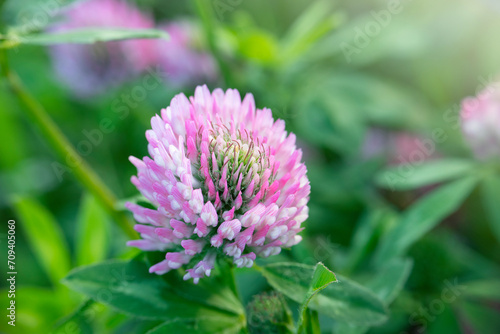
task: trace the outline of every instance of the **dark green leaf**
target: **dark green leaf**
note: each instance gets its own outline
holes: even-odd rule
[[[226,263],[221,261],[215,269],[213,273],[210,277],[206,277],[197,284],[193,284],[183,280],[182,275],[179,275],[177,271],[172,271],[160,277],[169,285],[175,288],[175,293],[184,298],[201,303],[205,303],[214,307],[223,309],[232,313],[244,314],[244,309],[237,295],[232,277],[231,269]],[[164,259],[165,254],[162,252],[147,252],[146,256],[149,266]]]
[[[203,286],[197,287],[190,282],[181,281],[174,285],[170,285],[162,278],[154,274],[149,274],[146,263],[137,259],[130,261],[109,261],[95,265],[78,268],[70,273],[64,280],[69,287],[86,295],[95,300],[109,305],[122,312],[143,318],[172,320],[183,319],[191,319],[201,315],[215,317],[222,315],[237,316],[242,314],[242,306],[237,303],[235,297],[227,299],[226,286],[211,286],[209,291],[204,290]]]
[[[489,300],[500,301],[500,281],[492,279],[490,280],[480,280],[466,283],[464,290],[464,296],[473,299]]]
[[[319,292],[325,288],[332,283],[337,281],[334,273],[327,268],[320,262],[314,267],[314,271],[312,277],[309,288],[299,311],[299,319],[297,327],[299,328],[299,334],[301,329],[307,307],[311,299]]]
[[[329,285],[325,288],[312,299],[309,304],[309,308],[317,311],[335,319],[341,321],[353,322],[361,324],[375,324],[383,322],[387,318],[386,310],[382,302],[373,293],[354,282],[346,278],[337,276],[338,283]],[[305,300],[309,290],[309,285],[314,272],[314,267],[296,263],[275,263],[261,268],[262,272],[272,287],[294,301],[301,303]]]
[[[455,179],[468,173],[474,169],[476,165],[473,161],[453,159],[442,159],[440,160],[427,162],[420,165],[411,166],[405,165],[393,167],[379,173],[376,177],[376,182],[378,186],[392,190],[407,190],[421,188],[421,187]]]
[[[347,108],[342,104],[342,100],[335,99],[332,95],[332,90],[326,83],[318,87],[314,87],[309,91],[314,92],[308,96],[299,107],[299,111],[297,117],[294,121],[297,127],[297,131],[313,143],[327,147],[346,155],[352,154],[356,153],[361,145],[364,135],[364,121],[358,111]]]
[[[411,272],[412,266],[412,261],[409,259],[394,259],[378,270],[375,276],[364,285],[373,292],[383,301],[386,306],[389,306],[403,288]]]
[[[397,296],[403,288],[406,281],[411,271],[412,265],[412,261],[407,259],[408,260],[395,259],[376,272],[375,276],[364,284],[364,285],[379,297],[387,307],[388,307]],[[339,323],[337,329],[339,333],[356,334],[366,333],[370,326],[360,326],[355,324],[343,323]]]
[[[363,260],[364,260],[370,257],[376,245],[376,243],[383,230],[393,225],[397,221],[398,217],[393,211],[386,208],[380,208],[370,212],[359,222],[352,239],[351,246],[343,268],[346,270],[352,270],[359,267]]]
[[[428,327],[425,334],[431,334],[454,333],[461,333],[459,316],[453,310],[453,304],[451,305],[446,305],[445,309],[439,314],[437,314],[433,321],[429,322]]]
[[[304,321],[303,325],[305,334],[321,334],[321,331],[319,321],[319,316],[317,311],[314,311],[307,309],[305,310],[304,311]],[[299,332],[297,333],[301,333],[302,329],[303,328],[299,328]]]
[[[500,207],[499,203],[500,195],[500,177],[496,175],[491,175],[485,179],[482,185],[482,197],[486,213],[492,230],[498,241],[500,242]]]
[[[64,318],[58,321],[51,332],[53,334],[65,334],[70,329],[78,328],[78,333],[86,334],[87,333],[91,334],[93,331],[92,326],[87,321],[91,319],[86,319],[85,313],[94,303],[92,299],[87,299],[71,314]]]
[[[244,317],[236,318],[235,317],[223,316],[206,317],[201,315],[194,319],[183,321],[169,321],[147,332],[147,334],[168,334],[179,333],[210,334],[214,333],[229,334],[235,334],[240,333],[241,328],[244,327]]]
[[[500,318],[497,310],[492,307],[488,307],[487,305],[470,302],[465,302],[460,305],[459,311],[461,315],[462,323],[465,323],[468,328],[470,328],[470,333],[491,334],[498,334],[500,326]]]
[[[375,255],[375,263],[380,266],[393,258],[401,255],[416,241],[433,228],[443,219],[457,210],[457,209],[476,185],[477,179],[474,177],[458,180],[443,186],[435,190],[420,200],[407,210],[401,218],[400,223],[390,231],[387,234],[381,241]]]

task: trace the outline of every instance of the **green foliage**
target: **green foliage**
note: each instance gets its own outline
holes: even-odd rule
[[[396,259],[389,262],[383,266],[373,278],[366,283],[366,287],[376,294],[384,303],[388,307],[402,290],[409,276],[413,266],[412,260],[406,259]]]
[[[407,129],[420,128],[425,122],[420,111],[428,107],[415,94],[391,82],[365,74],[360,74],[353,71],[341,70],[329,72],[322,71],[309,73],[301,87],[303,95],[299,97],[300,111],[297,116],[298,132],[307,139],[318,145],[322,145],[332,149],[343,155],[353,155],[358,154],[363,142],[368,124],[375,124],[390,127],[396,126]],[[403,108],[406,114],[400,113]]]
[[[70,254],[61,230],[59,226],[50,212],[35,200],[28,198],[19,198],[15,200],[14,205],[23,228],[24,233],[28,239],[32,250],[37,259],[54,285],[58,286],[60,281],[70,269]]]
[[[392,190],[409,190],[416,189],[438,183],[452,180],[473,172],[478,165],[470,160],[446,159],[435,160],[413,166],[403,166],[392,167],[381,172],[376,177],[376,181],[377,185]]]
[[[383,232],[398,222],[398,215],[394,212],[386,208],[378,208],[368,212],[361,218],[355,231],[354,231],[349,251],[343,264],[342,268],[345,270],[354,270],[359,268],[362,264],[367,262],[377,245],[379,239]]]
[[[299,320],[297,325],[299,333],[303,330],[304,323],[304,318],[308,318],[307,309],[308,305],[312,298],[332,283],[338,282],[337,281],[335,274],[332,272],[321,263],[318,263],[314,268],[313,276],[312,277],[309,288],[299,310]]]
[[[362,324],[371,325],[383,322],[387,317],[386,309],[381,301],[372,293],[358,284],[344,277],[337,276],[338,282],[327,286],[309,302],[308,307],[313,310],[326,315],[334,319]],[[277,263],[264,266],[260,269],[262,273],[272,287],[297,303],[302,303],[307,300],[315,269],[314,267],[296,263]],[[332,278],[331,274],[327,274],[328,280]]]
[[[500,282],[495,279],[490,279],[488,280],[479,280],[467,283],[464,292],[465,298],[469,298],[473,300],[478,300],[500,301]]]
[[[477,178],[473,177],[469,177],[455,181],[435,190],[417,202],[401,217],[401,221],[390,231],[383,238],[375,254],[375,263],[382,264],[393,258],[403,254],[412,244],[439,223],[445,217],[457,210],[457,209],[466,197],[473,189],[477,183]]]
[[[280,294],[275,292],[265,292],[254,296],[251,302],[247,306],[247,318],[248,330],[251,334],[270,333],[278,334],[293,333],[293,321],[292,316],[284,297]]]
[[[68,294],[64,291],[60,289],[56,290],[40,287],[17,286],[15,294],[16,310],[16,315],[17,319],[24,319],[27,321],[16,321],[16,326],[12,330],[6,333],[12,334],[39,333],[49,333],[56,322],[61,318],[71,311],[72,301],[68,298]],[[0,292],[0,303],[7,306],[11,300],[8,296],[8,289],[2,289]],[[7,326],[5,321],[0,327],[3,331]]]
[[[101,261],[105,259],[106,255],[109,236],[108,227],[108,217],[105,211],[95,199],[92,195],[86,195],[82,198],[82,202],[77,222],[76,249],[76,259],[77,265],[85,265]]]
[[[149,319],[159,319],[167,321],[192,321],[198,317],[205,318],[224,316],[233,318],[233,321],[240,323],[243,315],[243,308],[228,286],[222,284],[218,281],[214,280],[199,286],[186,282],[182,284],[170,285],[178,278],[171,276],[171,280],[167,281],[156,275],[149,274],[146,263],[138,259],[130,261],[122,261],[114,260],[79,268],[73,271],[64,279],[64,283],[71,288],[88,296],[99,302],[110,305],[117,310],[138,317]]]
[[[78,329],[79,333],[85,334],[89,333],[90,334],[94,332],[91,323],[88,321],[91,315],[94,315],[90,308],[94,305],[92,300],[88,299],[81,304],[73,313],[58,321],[55,325],[51,333],[56,334],[62,334],[68,331]]]
[[[414,261],[414,270],[409,280],[407,285],[409,289],[425,294],[438,293],[442,287],[443,281],[456,277],[459,273],[459,267],[449,250],[446,244],[444,244],[440,238],[430,235],[417,242],[409,249],[408,254]]]
[[[182,320],[168,321],[147,332],[147,334],[159,334],[182,333],[209,334],[213,333],[230,334],[242,333],[240,331],[242,326],[241,321],[239,321],[233,317],[222,315],[205,315],[204,313],[200,313],[197,317],[189,320]]]
[[[333,6],[332,2],[325,0],[321,0],[313,3],[296,19],[283,38],[281,44],[281,55],[280,59],[282,65],[287,65],[288,62],[295,60],[301,56],[323,37],[341,24],[343,16],[337,13],[332,13]]]
[[[481,185],[482,188],[484,208],[489,220],[491,229],[498,241],[500,242],[500,207],[498,203],[500,196],[500,176],[496,175],[491,175],[484,179]]]

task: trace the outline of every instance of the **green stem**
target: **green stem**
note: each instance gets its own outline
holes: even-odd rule
[[[85,318],[84,312],[95,304],[94,300],[90,299],[87,299],[73,312],[69,315],[63,318],[55,324],[52,333],[54,333],[58,332],[66,327],[67,328],[68,323],[80,324],[80,322],[85,321],[84,316]]]
[[[213,10],[211,6],[211,1],[201,0],[194,0],[197,13],[201,20],[209,48],[212,54],[216,60],[218,64],[220,70],[225,82],[226,86],[230,87],[233,83],[230,70],[226,63],[223,59],[216,44],[215,39],[213,14]]]
[[[236,280],[234,273],[234,265],[231,260],[227,259],[221,259],[219,263],[219,265],[221,269],[221,273],[224,281],[238,299],[239,300],[241,300],[237,287]]]
[[[95,196],[114,219],[121,229],[131,238],[137,238],[137,234],[132,227],[132,221],[122,212],[116,210],[115,205],[118,201],[110,190],[98,176],[79,155],[68,140],[47,113],[42,105],[29,93],[16,73],[9,69],[5,50],[0,50],[0,63],[2,75],[7,79],[13,92],[26,108],[24,109],[28,115],[39,128],[43,136],[58,156],[62,162],[69,161],[75,162],[72,169],[75,176],[86,189]]]
[[[318,312],[307,308],[303,310],[303,322],[298,323],[297,328],[297,333],[300,334],[304,333],[307,334],[321,334],[321,332],[319,322]]]
[[[234,268],[232,265],[229,267],[230,279],[230,286],[238,300],[241,300],[237,287],[236,280],[234,273]]]

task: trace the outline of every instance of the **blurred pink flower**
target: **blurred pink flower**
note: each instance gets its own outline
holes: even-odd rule
[[[160,28],[169,34],[169,40],[157,40],[158,45],[159,61],[168,82],[175,87],[181,87],[194,84],[198,82],[214,81],[217,75],[216,65],[214,60],[211,55],[201,49],[198,40],[199,32],[194,23],[183,20],[162,25]]]
[[[387,157],[389,164],[393,165],[408,164],[419,164],[431,159],[436,158],[438,155],[435,141],[430,138],[426,138],[407,132],[393,132],[385,129],[377,128],[372,128],[368,130],[362,149],[362,155],[366,160],[378,155],[382,155]]]
[[[63,82],[69,86],[76,94],[85,97],[104,92],[106,88],[114,86],[137,75],[148,67],[157,64],[156,40],[143,39],[138,40],[114,41],[89,45],[83,44],[66,44],[56,45],[51,48],[52,59],[57,74]],[[143,14],[136,8],[121,0],[90,0],[72,5],[62,12],[63,21],[50,29],[54,32],[61,32],[84,28],[111,28],[148,29],[155,28],[153,19]]]
[[[500,93],[497,86],[491,85],[475,97],[470,97],[463,100],[461,112],[462,130],[466,139],[478,159],[486,159],[490,157],[500,155]]]
[[[167,250],[165,260],[152,266],[149,271],[161,274],[180,267],[188,267],[184,280],[193,278],[195,283],[204,276],[209,276],[217,258],[229,256],[238,267],[251,267],[257,256],[266,257],[280,253],[282,247],[291,247],[302,240],[297,233],[302,230],[301,225],[308,216],[308,203],[310,188],[305,165],[301,163],[302,151],[295,146],[295,134],[285,132],[285,123],[281,120],[274,121],[270,109],[256,109],[252,94],[247,94],[242,102],[238,91],[217,89],[212,93],[205,86],[196,88],[194,97],[188,98],[182,94],[177,95],[166,109],[151,119],[152,129],[146,132],[149,154],[153,158],[145,157],[141,160],[131,156],[130,161],[138,168],[138,176],[132,176],[132,182],[157,209],[151,209],[127,202],[127,208],[131,210],[139,224],[135,226],[142,238],[127,243],[144,250]]]

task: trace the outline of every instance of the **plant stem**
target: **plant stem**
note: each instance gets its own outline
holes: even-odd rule
[[[226,86],[230,86],[233,85],[230,69],[222,58],[220,53],[215,42],[214,25],[212,3],[211,1],[201,0],[194,0],[197,13],[201,20],[203,25],[203,30],[204,30],[208,45],[212,54],[216,60],[218,64],[220,70],[225,82]]]
[[[122,212],[116,211],[115,206],[117,200],[115,196],[99,177],[79,155],[62,132],[52,120],[42,105],[29,93],[16,73],[9,69],[5,50],[0,50],[0,63],[2,75],[6,78],[9,83],[12,90],[19,100],[25,107],[24,109],[28,115],[39,128],[43,136],[58,156],[62,162],[69,161],[74,162],[72,169],[75,176],[86,189],[96,197],[103,206],[111,215],[122,230],[126,233],[128,237],[137,238],[137,234],[132,227],[132,221]]]
[[[82,319],[84,316],[84,312],[95,304],[95,301],[91,299],[87,299],[73,312],[69,315],[63,318],[57,322],[54,326],[54,333],[65,328],[68,324],[68,323],[75,322],[73,323],[78,323],[84,319]]]
[[[236,280],[234,273],[234,269],[232,265],[229,266],[230,280],[230,285],[233,292],[238,299],[239,300],[241,300],[237,287]]]

